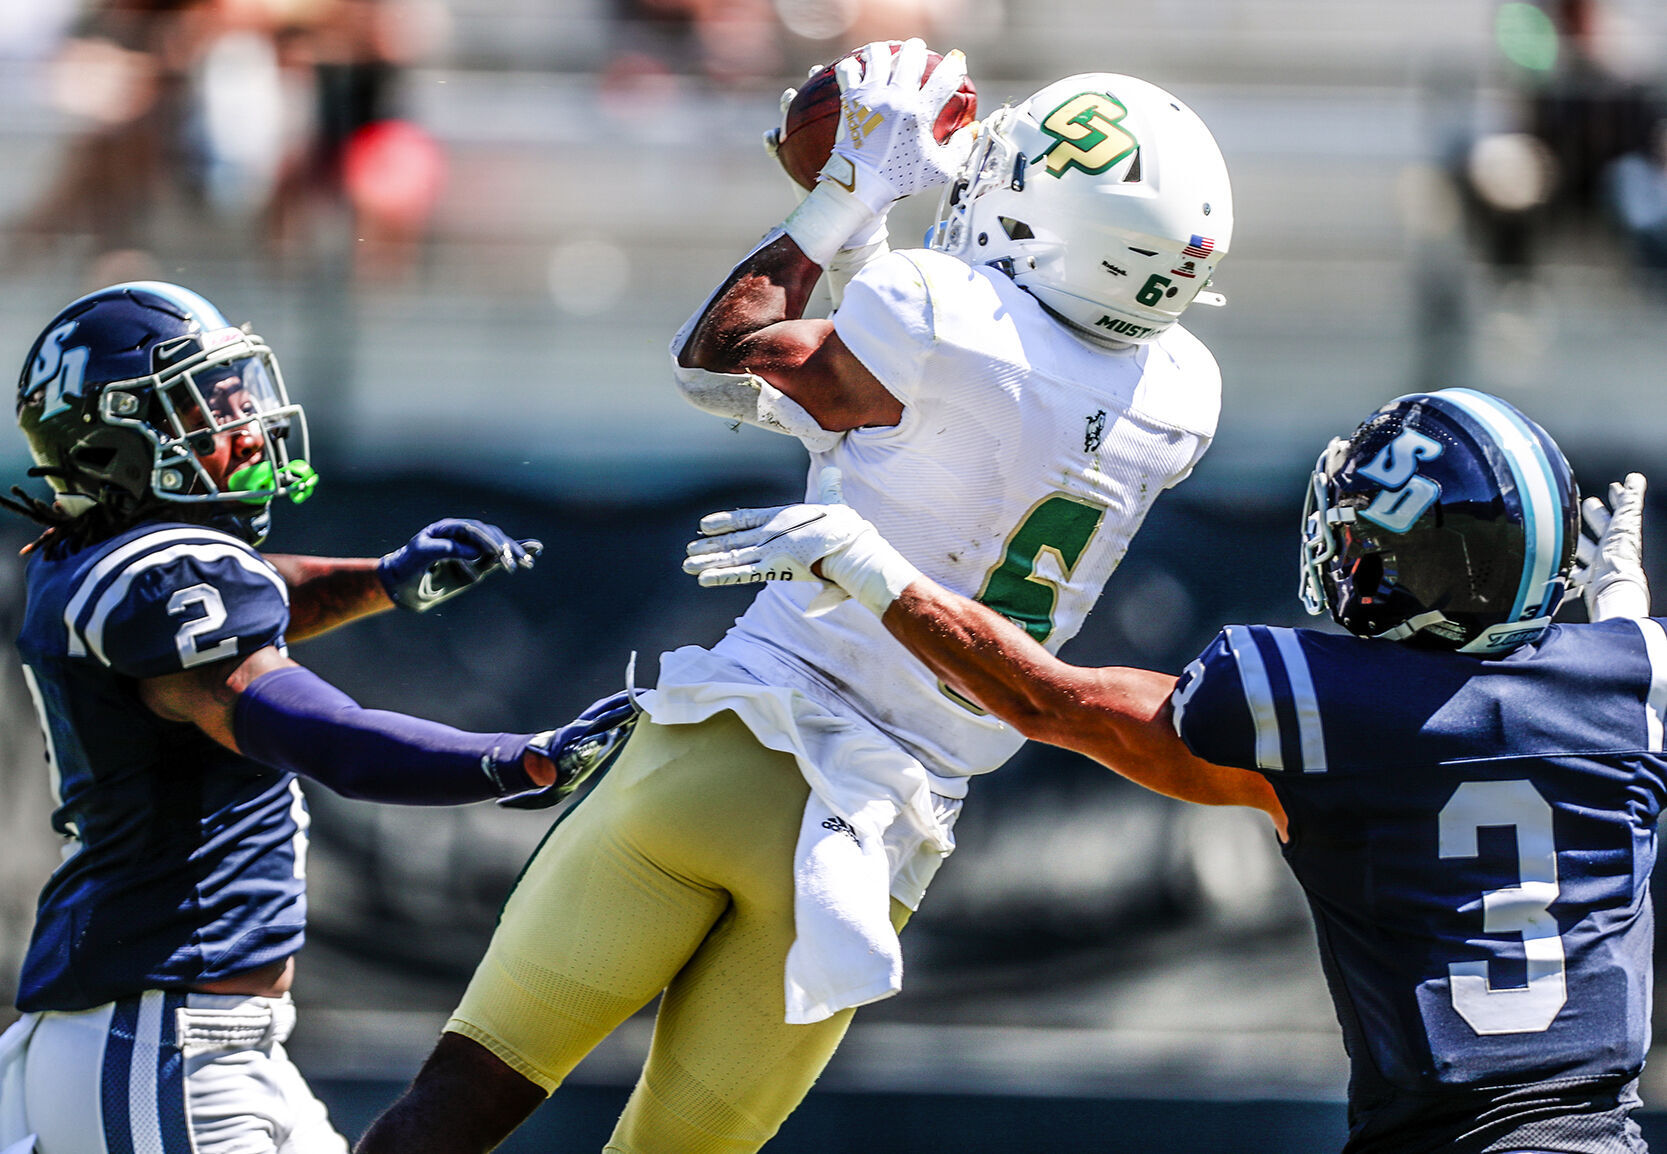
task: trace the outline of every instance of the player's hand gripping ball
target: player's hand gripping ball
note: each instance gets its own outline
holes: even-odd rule
[[[789,176],[805,190],[814,187],[818,174],[832,153],[840,118],[841,94],[833,63],[813,71],[801,89],[784,91],[781,126],[767,134],[766,143]],[[933,136],[942,144],[957,131],[973,122],[977,115],[977,95],[972,79],[967,77],[949,98],[934,123]],[[938,52],[929,52],[923,80],[929,78],[943,58]],[[893,53],[898,49],[898,42],[892,42]],[[847,55],[857,56],[862,49]]]

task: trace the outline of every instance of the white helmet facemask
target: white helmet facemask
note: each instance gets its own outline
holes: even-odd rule
[[[1168,329],[1195,300],[1219,305],[1221,297],[1204,289],[1232,240],[1233,208],[1226,166],[1212,136],[1197,115],[1165,91],[1133,77],[1093,72],[1058,80],[1017,106],[1003,107],[978,125],[976,143],[962,172],[945,190],[929,245],[973,264],[997,266],[1056,315],[1085,334],[1113,343],[1145,343]]]

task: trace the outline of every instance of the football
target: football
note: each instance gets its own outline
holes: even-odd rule
[[[792,179],[806,189],[812,188],[821,169],[831,154],[840,116],[840,92],[832,63],[812,75],[793,98],[785,114],[777,147],[777,159]],[[934,125],[934,135],[941,143],[977,117],[977,97],[973,82],[968,76],[946,103]],[[929,77],[943,58],[938,52],[929,52],[924,75]]]

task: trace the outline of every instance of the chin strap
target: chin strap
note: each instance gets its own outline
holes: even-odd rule
[[[1551,614],[1534,618],[1490,626],[1469,642],[1457,648],[1457,652],[1471,654],[1498,654],[1507,652],[1538,638],[1552,623]],[[1433,610],[1412,617],[1399,625],[1373,636],[1377,639],[1392,641],[1404,641],[1430,627],[1451,622],[1441,611]]]

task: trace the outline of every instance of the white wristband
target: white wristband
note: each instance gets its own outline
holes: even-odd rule
[[[786,219],[781,227],[793,239],[804,254],[815,263],[825,268],[843,246],[860,231],[871,228],[880,215],[835,183],[822,179]]]
[[[1648,617],[1650,613],[1650,596],[1647,584],[1640,578],[1619,576],[1588,593],[1589,619],[1594,622],[1623,618],[1631,619]]]
[[[871,527],[838,552],[822,559],[822,572],[844,589],[855,599],[879,618],[909,585],[922,578],[922,573]]]

